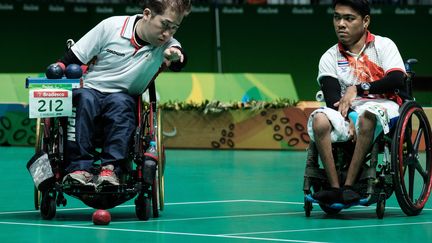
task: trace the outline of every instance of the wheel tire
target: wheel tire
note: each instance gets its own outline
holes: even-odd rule
[[[52,196],[47,192],[46,195],[44,192],[43,194],[40,207],[40,211],[41,215],[44,220],[50,220],[55,217],[56,211],[56,205],[55,198]]]
[[[41,193],[35,186],[34,188],[34,204],[35,210],[39,210],[40,209],[41,197]]]
[[[44,127],[45,127],[42,119],[41,118],[37,118],[36,123],[36,131],[35,150],[35,154],[37,154],[44,150],[45,148],[43,141],[44,141],[44,134],[47,132],[44,132]],[[40,209],[41,201],[41,193],[34,185],[34,204],[35,210],[39,210]]]
[[[432,171],[431,131],[430,124],[424,111],[415,101],[409,101],[403,105],[393,139],[391,153],[392,166],[395,172],[393,178],[397,200],[401,208],[406,215],[411,216],[417,215],[421,212],[429,197],[432,187]],[[419,156],[418,151],[420,144],[424,144],[425,148],[424,156]],[[417,133],[412,135],[413,128],[417,128]],[[416,184],[415,175],[419,177]]]
[[[158,218],[159,216],[159,210],[158,193],[159,195],[158,190],[159,190],[158,183],[157,179],[155,178],[154,182],[153,180],[152,191],[152,206],[153,218]]]
[[[310,202],[305,199],[304,200],[304,207],[305,215],[306,217],[310,217],[311,213],[313,207],[312,202]]]
[[[135,209],[136,215],[139,220],[143,220],[146,221],[150,218],[151,210],[151,203],[150,199],[141,195],[135,200]]]
[[[156,137],[157,139],[158,155],[159,160],[158,161],[157,177],[158,179],[158,196],[159,206],[158,208],[162,211],[164,208],[164,180],[165,162],[166,164],[165,155],[165,149],[163,143],[162,115],[161,114],[162,110],[158,108],[157,117],[157,127],[156,131],[157,131]]]
[[[376,210],[376,214],[378,219],[383,219],[385,210],[385,206],[386,202],[385,198],[383,199],[378,200]]]

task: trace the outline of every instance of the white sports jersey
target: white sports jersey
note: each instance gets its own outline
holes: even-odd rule
[[[341,87],[341,97],[345,92],[347,87],[365,82],[373,82],[383,78],[389,71],[399,70],[405,72],[404,64],[400,54],[395,44],[389,38],[373,35],[368,32],[365,45],[359,54],[351,53],[343,49],[342,45],[339,43],[333,46],[324,53],[320,60],[319,67],[318,81],[325,76],[329,76],[338,79]],[[375,114],[378,122],[375,131],[374,138],[376,138],[381,131],[388,134],[390,120],[397,118],[399,115],[399,107],[397,103],[380,95],[376,95],[374,99],[358,97],[354,100],[351,108],[360,115],[367,111]],[[327,107],[323,107],[313,112],[309,118],[308,123],[308,134],[314,142],[313,125],[313,116],[317,113],[324,113],[332,124],[331,141],[336,142],[348,141],[350,138],[348,133],[349,127],[348,121],[337,111]],[[357,120],[355,127],[358,134],[359,125]]]
[[[359,55],[345,51],[340,43],[333,46],[324,53],[320,60],[319,65],[318,81],[325,76],[329,76],[338,79],[341,86],[342,95],[344,94],[347,87],[360,84],[362,82],[372,82],[381,79],[390,71],[399,70],[405,72],[404,64],[401,56],[394,42],[388,38],[375,35],[368,32],[365,46],[363,48]]]
[[[84,63],[88,63],[96,55],[96,59],[95,63],[89,66],[89,72],[83,76],[84,83],[84,87],[96,89],[101,92],[111,93],[122,92],[132,95],[137,95],[142,94],[153,77],[157,72],[162,63],[164,58],[163,53],[165,49],[172,46],[176,46],[180,47],[180,43],[173,38],[165,44],[159,47],[156,47],[149,44],[140,48],[136,42],[134,37],[134,25],[135,21],[140,15],[132,16],[116,16],[105,19],[91,30],[72,46],[72,50],[79,60]]]

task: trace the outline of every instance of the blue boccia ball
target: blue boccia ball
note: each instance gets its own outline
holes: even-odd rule
[[[81,78],[82,74],[83,74],[82,71],[81,66],[76,64],[71,64],[66,67],[65,74],[68,79],[76,79]]]
[[[48,66],[45,73],[47,78],[50,79],[60,79],[62,78],[64,73],[62,67],[56,63],[55,63]]]

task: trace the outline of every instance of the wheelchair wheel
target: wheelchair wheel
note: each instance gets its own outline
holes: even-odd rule
[[[431,161],[432,157],[431,146],[431,128],[424,111],[415,101],[409,101],[403,105],[399,120],[398,120],[392,144],[391,155],[392,164],[394,171],[393,179],[395,188],[395,193],[399,204],[404,213],[409,216],[417,215],[421,212],[427,201],[432,188],[432,182],[431,178],[432,174]],[[425,147],[425,151],[418,151],[421,145]]]
[[[44,138],[47,132],[45,124],[45,119],[37,118],[36,125],[36,133],[35,150],[35,154],[39,153],[42,151],[46,151],[46,146],[44,143]],[[35,186],[34,188],[34,202],[35,210],[39,210],[40,209],[41,199],[41,193]]]
[[[51,193],[47,192],[46,193],[42,193],[42,198],[40,206],[40,210],[42,218],[46,220],[50,220],[55,216],[56,212],[56,207],[55,196],[49,194]]]
[[[304,207],[305,215],[306,217],[310,217],[311,213],[313,207],[312,202],[307,201],[305,197],[304,202]]]
[[[41,193],[35,186],[34,188],[34,202],[35,210],[39,210],[40,206],[41,197]]]
[[[159,217],[159,211],[158,188],[158,180],[155,178],[154,182],[153,180],[152,193],[152,205],[153,217],[155,218]]]
[[[376,210],[376,212],[378,219],[382,219],[384,216],[385,207],[386,203],[386,193],[380,193],[377,203]]]
[[[138,219],[146,221],[150,218],[151,210],[151,199],[142,195],[139,195],[135,200],[135,209],[136,215]]]
[[[161,211],[164,209],[164,181],[165,159],[165,149],[163,143],[162,124],[161,113],[161,109],[158,109],[157,116],[157,128],[156,133],[157,131],[156,137],[157,141],[158,153],[158,167],[157,171],[158,177],[158,195],[159,203],[159,207]]]

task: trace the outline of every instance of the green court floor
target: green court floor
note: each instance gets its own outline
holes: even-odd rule
[[[137,221],[132,200],[111,210],[112,220],[108,226],[96,226],[91,223],[91,216],[94,210],[86,206],[77,199],[68,197],[68,206],[57,208],[57,215],[53,220],[43,221],[33,205],[33,186],[32,181],[25,167],[26,161],[31,157],[33,150],[27,147],[0,147],[1,194],[0,199],[0,242],[29,242],[34,243],[59,242],[63,243],[94,242],[240,242],[278,241],[287,242],[426,242],[432,241],[432,204],[430,199],[421,215],[412,217],[406,216],[399,207],[394,195],[388,200],[384,219],[380,220],[376,218],[375,205],[368,207],[354,207],[343,211],[335,216],[328,216],[315,205],[310,218],[305,217],[303,209],[303,194],[302,189],[305,152],[271,151],[219,151],[197,150],[168,150],[165,186],[166,201],[165,208],[161,213],[161,217],[147,221]]]

